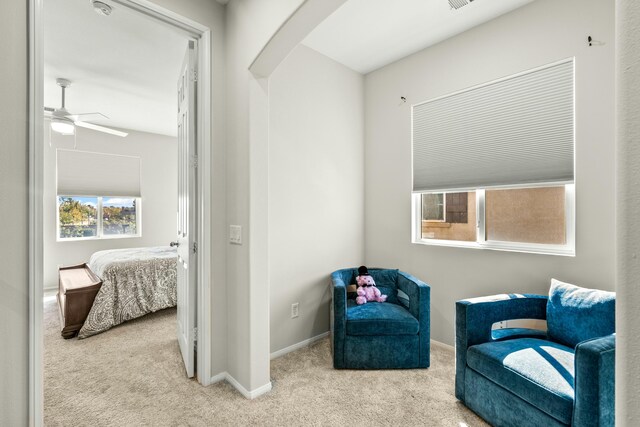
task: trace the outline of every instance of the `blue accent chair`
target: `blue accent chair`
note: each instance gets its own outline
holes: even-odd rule
[[[382,293],[388,296],[385,303],[371,302],[357,306],[354,295],[348,295],[347,287],[354,283],[358,272],[355,267],[334,272],[331,276],[333,295],[331,319],[331,337],[334,365],[338,369],[382,369],[405,368],[428,368],[430,363],[430,288],[425,283],[406,273],[396,270],[370,268],[369,273]]]
[[[477,414],[494,426],[614,426],[615,293],[582,288],[553,280],[549,296],[522,294],[501,295],[463,300],[456,303],[456,367],[455,396]],[[547,319],[547,332],[522,328],[491,330],[494,323],[513,319]]]

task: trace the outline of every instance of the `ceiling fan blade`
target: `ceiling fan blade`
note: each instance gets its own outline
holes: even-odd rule
[[[81,127],[106,133],[121,137],[127,137],[128,133],[101,126],[85,122],[80,121],[76,121],[74,125]]]
[[[88,113],[77,113],[67,115],[67,117],[71,119],[72,120],[77,121],[81,120],[80,119],[82,115],[85,120],[93,120],[102,118],[107,119],[109,119],[109,117],[99,112],[92,112]],[[98,117],[87,118],[87,116],[96,116]]]
[[[45,105],[44,109],[45,111],[50,112],[56,111],[55,110],[55,108],[50,107],[46,107]]]

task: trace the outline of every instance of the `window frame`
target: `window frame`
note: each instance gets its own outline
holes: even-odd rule
[[[551,183],[522,184],[492,187],[457,189],[437,190],[425,192],[412,192],[412,243],[434,246],[443,246],[514,252],[566,256],[575,256],[575,233],[576,229],[575,210],[575,182],[557,182]],[[562,245],[486,240],[485,203],[485,190],[491,190],[555,187],[565,186],[565,221],[566,243]],[[434,239],[426,239],[422,237],[422,212],[421,199],[423,193],[444,193],[446,198],[446,193],[461,192],[470,192],[475,190],[476,196],[476,241],[465,241]]]
[[[141,197],[123,196],[107,196],[85,195],[60,195],[56,194],[56,242],[84,241],[93,240],[106,240],[117,239],[138,238],[142,237],[142,208]],[[83,198],[97,198],[96,212],[96,236],[84,237],[74,237],[64,238],[60,237],[60,197]],[[119,198],[134,199],[136,202],[136,234],[109,234],[105,235],[103,232],[103,198]]]

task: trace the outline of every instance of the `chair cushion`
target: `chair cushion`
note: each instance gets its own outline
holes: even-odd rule
[[[387,302],[381,303],[375,302],[371,302],[361,305],[357,305],[352,299],[347,302],[347,308],[346,335],[364,335],[368,336],[391,335],[416,335],[419,331],[419,322],[403,307],[399,305]]]
[[[547,318],[548,334],[550,339],[571,347],[575,347],[580,342],[590,339],[609,335],[615,332],[615,293],[604,291],[584,288],[552,279],[547,306]]]
[[[565,424],[570,424],[573,410],[574,394],[574,349],[552,342],[534,338],[522,338],[496,342],[491,342],[469,347],[467,355],[467,366],[534,406]]]
[[[397,295],[397,283],[398,269],[388,269],[370,268],[369,273],[374,280],[376,285],[383,295],[387,295],[387,302],[398,304],[399,301]]]

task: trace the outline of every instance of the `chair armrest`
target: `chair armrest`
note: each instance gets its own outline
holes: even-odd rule
[[[573,420],[572,425],[580,426],[584,425],[615,426],[615,333],[607,336],[581,342],[576,346],[575,357],[575,379],[574,383],[575,393]]]
[[[398,270],[397,287],[409,297],[409,306],[408,311],[419,321],[419,332],[420,364],[421,368],[430,366],[430,287],[425,283],[411,275]]]
[[[339,270],[331,274],[332,288],[332,304],[333,316],[331,320],[331,328],[333,343],[334,368],[344,368],[344,345],[346,330],[346,308],[347,302],[346,293],[346,284],[343,278],[343,271]]]
[[[466,351],[471,346],[492,341],[491,327],[496,322],[513,319],[546,319],[546,308],[548,297],[543,295],[521,294],[502,294],[492,296],[467,299],[456,302],[456,381],[455,388],[456,396],[459,400],[464,401],[464,375],[466,367]]]

